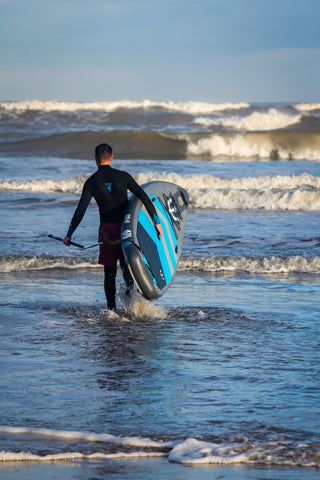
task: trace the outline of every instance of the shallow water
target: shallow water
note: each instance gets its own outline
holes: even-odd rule
[[[55,270],[6,274],[6,304],[2,306],[1,347],[2,383],[5,387],[5,395],[2,401],[2,424],[57,430],[105,432],[119,436],[182,440],[189,437],[204,439],[208,442],[232,442],[238,437],[251,443],[308,442],[314,448],[318,444],[319,356],[319,326],[316,299],[320,284],[308,276],[299,278],[238,276],[187,275],[179,273],[167,296],[155,305],[142,301],[139,312],[120,310],[119,316],[109,316],[105,310],[102,292],[97,287],[102,281],[102,271],[83,272]],[[20,446],[15,435],[5,435],[1,443],[7,451],[15,450]],[[38,449],[27,436],[25,448],[32,451]],[[61,451],[55,442],[53,452]],[[21,297],[22,288],[26,295]]]
[[[179,183],[189,190],[191,202],[181,260],[175,280],[164,296],[154,303],[146,302],[137,293],[128,307],[122,301],[122,281],[118,276],[118,314],[107,313],[102,285],[104,270],[96,265],[97,248],[86,250],[70,249],[38,233],[47,232],[63,236],[78,200],[84,178],[94,170],[92,161],[35,156],[32,148],[24,154],[23,170],[18,171],[8,153],[1,158],[0,202],[2,211],[2,229],[0,247],[1,300],[0,343],[1,392],[0,401],[0,477],[8,479],[44,477],[73,479],[106,478],[212,478],[311,479],[319,477],[320,422],[319,401],[320,396],[319,346],[320,240],[319,233],[320,197],[319,162],[303,160],[274,162],[261,158],[196,159],[191,160],[118,160],[113,166],[130,170],[140,183],[158,178]],[[73,240],[88,245],[97,242],[98,210],[92,203]],[[62,119],[70,129],[84,128],[82,114],[76,111]],[[19,129],[28,120],[16,112]],[[32,140],[32,129],[28,123],[23,133]],[[239,114],[249,117],[253,112],[241,107]],[[141,122],[139,116],[128,115],[128,122]],[[184,125],[192,130],[190,111]],[[254,107],[273,118],[268,108]],[[40,122],[47,114],[43,112],[32,119]],[[181,114],[175,131],[181,134]],[[234,112],[224,111],[222,117],[234,116]],[[42,134],[54,133],[47,125]],[[284,113],[292,115],[292,107]]]

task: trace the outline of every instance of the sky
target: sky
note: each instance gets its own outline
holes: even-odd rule
[[[44,0],[0,0],[0,101],[25,100],[92,101],[133,100],[222,102],[227,101],[268,102],[320,102],[320,0]]]

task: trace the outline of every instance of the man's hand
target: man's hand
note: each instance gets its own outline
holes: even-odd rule
[[[163,236],[163,232],[161,224],[156,224],[155,227],[157,231],[158,238],[161,238]]]
[[[71,238],[71,237],[66,236],[63,241],[64,244],[69,247],[70,246]]]

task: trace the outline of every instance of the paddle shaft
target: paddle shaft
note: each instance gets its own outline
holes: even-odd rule
[[[55,240],[63,242],[64,240],[63,238],[52,235],[53,234],[51,234],[46,235],[50,238],[55,239]],[[81,249],[84,249],[85,247],[83,245],[76,243],[72,241],[70,241],[70,245],[76,246],[77,247]]]

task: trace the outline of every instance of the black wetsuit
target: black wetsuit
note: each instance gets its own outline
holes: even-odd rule
[[[128,172],[115,169],[108,165],[101,165],[98,169],[85,183],[83,189],[82,194],[75,212],[71,221],[67,236],[71,237],[72,233],[76,230],[84,215],[92,197],[96,199],[99,209],[101,223],[121,223],[124,215],[126,206],[128,201],[127,192],[129,190],[143,202],[148,212],[157,224],[158,220],[155,208],[148,196]]]
[[[76,230],[84,215],[92,197],[95,198],[99,208],[100,218],[100,223],[121,223],[123,218],[128,200],[127,191],[129,190],[143,202],[148,212],[153,219],[155,224],[159,224],[159,220],[156,211],[152,202],[144,191],[136,182],[129,173],[112,168],[110,165],[103,165],[85,182],[80,200],[73,216],[66,236],[71,237],[72,233]],[[116,291],[116,279],[117,264],[109,266],[104,265],[104,287],[107,300],[108,308],[113,311],[116,307],[115,297]],[[127,288],[126,292],[127,296],[133,287],[133,281],[128,268],[124,262],[120,262],[124,280]]]

